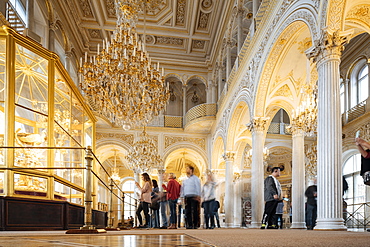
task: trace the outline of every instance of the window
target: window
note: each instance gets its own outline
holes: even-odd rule
[[[361,203],[365,202],[365,185],[363,184],[363,180],[361,176],[360,177],[361,159],[361,155],[359,154],[355,154],[348,159],[344,165],[343,170],[343,174],[349,186],[349,187],[348,191],[344,194],[344,198],[349,206],[351,204]]]
[[[25,24],[27,26],[26,10],[24,5],[23,5],[21,0],[9,0],[9,1],[14,8],[18,15]]]
[[[346,111],[345,106],[345,93],[344,95],[345,90],[344,87],[345,89],[344,83],[341,83],[340,88],[340,98],[341,112],[342,114]]]
[[[134,194],[135,188],[135,181],[133,180],[127,180],[123,183],[122,187],[122,191],[126,192],[125,193],[124,206],[124,213],[125,219],[126,219],[131,216],[135,217],[135,213],[136,209],[135,204],[135,198]]]
[[[352,108],[354,107],[368,98],[369,94],[369,85],[368,70],[368,66],[365,59],[362,59],[354,66],[353,71],[350,78],[351,82],[350,107]]]

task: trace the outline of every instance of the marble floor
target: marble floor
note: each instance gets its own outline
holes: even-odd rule
[[[0,247],[50,247],[69,246],[94,247],[117,246],[125,247],[152,246],[154,247],[159,246],[181,246],[204,247],[214,246],[200,241],[192,237],[180,234],[162,235],[95,235],[73,235],[27,236],[6,236],[2,237],[0,232]]]

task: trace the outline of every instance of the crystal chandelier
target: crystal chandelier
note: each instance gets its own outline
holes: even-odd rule
[[[145,127],[140,136],[140,140],[134,143],[134,144],[127,156],[127,159],[130,169],[143,172],[148,171],[152,169],[163,169],[163,161],[158,153],[157,146],[153,139],[149,137],[149,136],[146,132]]]
[[[304,88],[302,93],[305,95],[305,98],[300,105],[296,111],[293,110],[292,117],[292,121],[291,126],[294,126],[300,128],[305,132],[307,136],[315,136],[317,129],[317,88],[316,84],[312,85],[309,85]]]
[[[116,150],[114,150],[114,165],[113,172],[111,178],[117,185],[119,183],[121,179],[117,170],[116,159]]]
[[[139,11],[144,11],[148,7],[152,9],[159,7],[162,2],[161,0],[115,0],[117,19],[116,28],[110,40],[103,40],[102,50],[98,47],[96,56],[88,58],[86,52],[84,64],[79,70],[80,76],[80,86],[82,90],[87,97],[92,108],[98,111],[112,123],[117,126],[121,126],[126,130],[132,127],[137,127],[146,126],[151,119],[159,114],[165,107],[169,98],[168,88],[165,84],[164,77],[164,68],[160,71],[159,62],[153,65],[145,48],[145,43],[141,41],[136,31],[136,26]]]

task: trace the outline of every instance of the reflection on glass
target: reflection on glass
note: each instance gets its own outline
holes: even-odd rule
[[[4,142],[5,124],[5,115],[4,111],[5,101],[5,81],[6,61],[6,57],[5,50],[6,46],[5,39],[0,39],[0,146],[4,146]],[[5,150],[4,149],[0,149],[0,166],[5,164],[4,163],[4,154]]]
[[[15,194],[28,195],[37,196],[41,196],[45,197],[46,195],[47,179],[45,178],[38,177],[15,173],[14,176],[14,192]]]
[[[83,200],[82,200],[84,195],[83,193],[63,184],[56,181],[54,183],[54,199],[67,201],[73,203],[81,205],[83,204]]]
[[[4,173],[2,173],[4,172],[0,173],[0,193],[4,193]]]

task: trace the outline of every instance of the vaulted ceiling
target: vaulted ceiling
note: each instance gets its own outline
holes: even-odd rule
[[[163,0],[160,8],[153,12],[146,13],[145,18],[143,14],[139,14],[139,21],[137,26],[137,30],[140,35],[145,31],[147,47],[150,57],[154,60],[159,60],[163,64],[171,65],[176,64],[181,66],[200,67],[206,69],[215,57],[217,48],[221,45],[226,22],[230,17],[233,1],[215,0]],[[56,3],[55,7],[60,9],[67,21],[69,29],[82,52],[88,51],[92,53],[96,52],[97,44],[106,38],[110,39],[110,35],[115,28],[116,18],[116,14],[114,6],[114,0],[61,0]],[[56,13],[60,13],[58,9]]]

